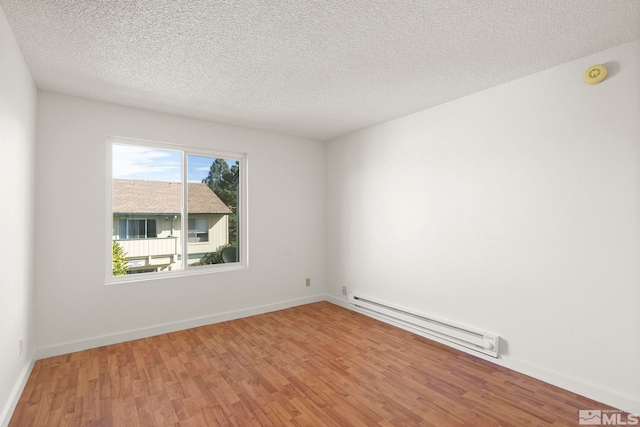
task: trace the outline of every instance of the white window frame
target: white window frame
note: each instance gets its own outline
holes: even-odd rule
[[[113,136],[108,136],[106,146],[106,187],[105,242],[105,284],[112,284],[136,282],[214,273],[248,269],[249,265],[248,234],[248,204],[247,185],[248,157],[246,153],[232,152],[160,142]],[[177,270],[118,276],[113,276],[112,245],[113,238],[112,231],[113,223],[112,200],[113,166],[112,162],[113,156],[113,144],[137,146],[178,151],[182,157],[182,195],[181,230],[186,231],[181,234],[182,258],[181,269]],[[238,203],[238,240],[240,261],[235,263],[206,265],[194,267],[188,267],[188,229],[187,206],[188,160],[189,155],[204,157],[219,158],[237,160],[239,164]]]

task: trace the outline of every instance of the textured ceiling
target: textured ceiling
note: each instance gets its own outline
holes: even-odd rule
[[[624,43],[640,39],[640,1],[632,0],[179,0],[0,0],[1,4],[36,83],[40,89],[226,123],[325,140],[424,109]]]

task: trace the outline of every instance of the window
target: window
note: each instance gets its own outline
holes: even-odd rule
[[[119,219],[118,226],[118,235],[123,239],[130,239],[153,238],[157,238],[156,225],[156,219]]]
[[[207,218],[189,218],[188,222],[189,238],[189,243],[209,242],[209,227]]]
[[[108,281],[130,281],[133,274],[137,280],[168,275],[246,268],[246,216],[243,187],[246,170],[246,156],[239,153],[222,153],[200,149],[187,149],[173,145],[115,138],[108,138],[109,175],[107,190],[110,208],[107,214],[111,230],[107,243],[113,247],[107,270]]]

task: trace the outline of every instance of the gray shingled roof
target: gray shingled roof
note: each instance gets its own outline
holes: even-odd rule
[[[155,181],[122,179],[113,179],[112,195],[112,212],[117,213],[175,214],[181,214],[181,184],[176,182]],[[192,214],[231,214],[232,212],[206,184],[198,183],[188,183],[188,212]]]

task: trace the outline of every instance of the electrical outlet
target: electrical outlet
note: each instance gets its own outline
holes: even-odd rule
[[[346,286],[342,286],[342,295],[346,296],[347,294],[347,288]]]
[[[22,356],[23,352],[23,339],[24,338],[20,337],[19,344],[19,355]]]
[[[306,278],[305,284],[308,288],[311,284],[311,280],[310,278]]]

